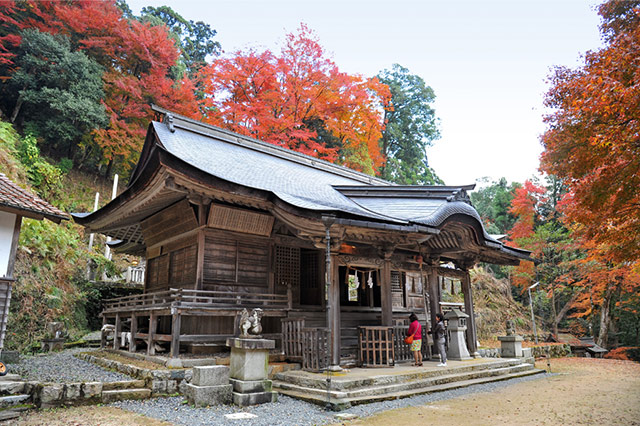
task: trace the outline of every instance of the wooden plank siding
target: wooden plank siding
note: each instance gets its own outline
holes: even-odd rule
[[[269,239],[248,235],[239,235],[206,229],[205,234],[203,276],[203,290],[237,291],[241,293],[249,293],[254,292],[267,293],[269,288],[270,244]]]
[[[186,199],[173,205],[146,219],[140,223],[142,233],[146,244],[149,248],[161,242],[195,229],[199,226],[193,209]]]

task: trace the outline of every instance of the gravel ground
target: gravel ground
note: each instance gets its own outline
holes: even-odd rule
[[[318,405],[308,403],[285,396],[280,395],[276,403],[247,407],[243,409],[232,406],[218,406],[207,408],[195,408],[186,404],[183,397],[158,398],[149,400],[135,401],[121,401],[110,405],[180,425],[227,425],[236,423],[244,425],[256,426],[287,425],[321,425],[339,421],[335,416],[336,412],[328,412]],[[464,395],[482,392],[489,392],[516,383],[550,377],[547,373],[538,375],[472,386],[465,388],[412,397],[398,400],[386,401],[356,406],[341,412],[354,414],[360,417],[368,416],[379,412],[402,407],[422,405],[431,402],[449,399]],[[224,416],[233,413],[249,413],[258,416],[250,419],[232,420]]]
[[[36,356],[22,356],[20,363],[7,365],[8,372],[19,374],[27,380],[33,381],[62,383],[99,381],[104,382],[111,382],[125,380],[131,380],[131,377],[104,369],[94,364],[76,358],[72,355],[79,352],[85,352],[95,350],[87,348],[75,348],[57,352]]]

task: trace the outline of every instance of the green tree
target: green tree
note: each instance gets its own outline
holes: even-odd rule
[[[60,157],[65,155],[72,158],[76,147],[82,136],[93,129],[106,126],[108,122],[104,108],[100,101],[104,96],[102,78],[103,68],[82,52],[72,52],[68,37],[43,33],[33,29],[27,29],[21,32],[22,40],[15,59],[16,69],[3,92],[5,105],[13,103],[11,121],[15,123],[17,119],[36,131],[47,143],[47,151]]]
[[[179,80],[182,76],[180,71],[186,71],[192,78],[202,66],[206,64],[206,57],[212,55],[219,55],[221,50],[220,43],[213,40],[217,32],[207,24],[201,21],[195,22],[192,20],[187,20],[168,6],[153,7],[149,6],[142,9],[141,16],[141,21],[150,23],[153,25],[166,25],[171,35],[174,39],[181,50],[181,66],[172,71],[177,74],[174,79]]]
[[[439,137],[435,112],[431,105],[435,99],[434,91],[419,76],[410,74],[407,68],[394,64],[391,70],[384,70],[378,74],[378,79],[389,87],[391,94],[391,106],[385,110],[385,128],[381,142],[381,150],[386,158],[386,162],[381,171],[382,177],[393,182],[404,184],[428,184],[443,183],[429,166],[426,153],[426,147],[431,145],[433,141]]]
[[[513,226],[516,220],[515,216],[508,211],[515,194],[515,189],[522,185],[515,183],[508,184],[504,177],[487,186],[471,193],[471,201],[483,220],[486,230],[491,234],[506,234]]]

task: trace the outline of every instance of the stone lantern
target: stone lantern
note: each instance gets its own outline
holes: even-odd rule
[[[467,319],[470,316],[455,307],[445,314],[444,317],[448,322],[447,329],[449,333],[449,345],[447,353],[447,357],[452,360],[464,360],[471,359],[468,349],[466,345],[465,333],[467,329]]]

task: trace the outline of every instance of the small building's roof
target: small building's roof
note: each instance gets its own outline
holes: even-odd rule
[[[43,200],[36,195],[20,187],[5,175],[0,172],[0,211],[5,211],[26,217],[41,220],[45,218],[59,224],[62,220],[70,219],[67,214]]]

